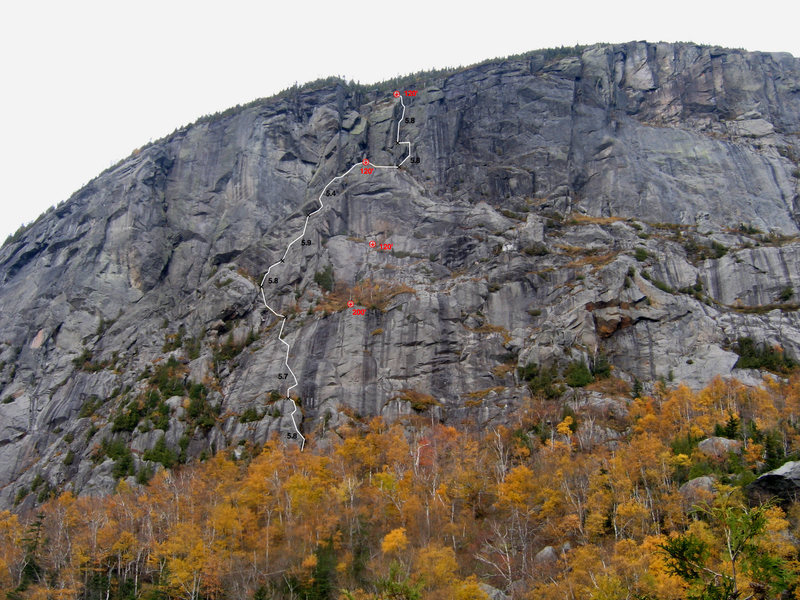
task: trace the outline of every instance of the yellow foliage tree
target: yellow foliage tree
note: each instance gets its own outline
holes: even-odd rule
[[[405,528],[396,528],[389,532],[383,539],[381,543],[381,549],[384,554],[391,555],[396,555],[407,548],[408,544],[408,540]]]
[[[489,600],[489,596],[480,586],[475,575],[472,575],[466,579],[455,584],[454,594],[453,596],[454,600]]]
[[[416,578],[423,583],[428,593],[426,597],[433,598],[452,598],[454,588],[458,583],[456,573],[458,566],[453,549],[437,543],[432,543],[420,549],[414,563],[414,570]]]
[[[12,513],[8,510],[0,511],[0,589],[10,590],[14,579],[14,575],[11,570],[21,560],[23,553],[21,547],[21,539],[23,536],[23,530],[17,515]]]

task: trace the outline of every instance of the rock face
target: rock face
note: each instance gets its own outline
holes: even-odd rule
[[[526,393],[515,367],[534,363],[562,368],[570,361],[593,363],[602,353],[623,379],[649,381],[666,376],[699,386],[715,375],[729,376],[738,358],[731,347],[743,335],[800,357],[800,327],[795,290],[800,290],[800,202],[800,60],[788,56],[689,45],[633,43],[589,47],[572,55],[538,53],[396,84],[409,95],[399,138],[411,142],[413,161],[365,176],[356,171],[329,187],[324,209],[310,217],[302,242],[294,243],[263,292],[271,307],[289,317],[284,328],[303,430],[321,435],[346,419],[378,415],[391,418],[423,411],[446,421],[484,424],[505,419]],[[38,474],[53,489],[97,490],[112,487],[119,461],[103,460],[112,439],[131,449],[134,471],[163,434],[166,447],[184,458],[293,432],[285,347],[278,339],[278,321],[261,300],[260,279],[299,234],[326,184],[365,157],[377,165],[398,165],[407,149],[396,143],[402,108],[390,89],[365,90],[338,82],[291,92],[199,121],[139,151],[104,173],[0,248],[0,506],[35,501],[24,493]],[[343,309],[353,296],[366,310],[362,317]]]

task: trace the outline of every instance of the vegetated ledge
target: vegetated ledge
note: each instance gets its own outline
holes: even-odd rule
[[[722,304],[721,306],[740,313],[747,314],[764,314],[775,310],[779,310],[783,312],[790,312],[800,310],[800,303],[794,302],[792,303],[772,303],[761,305],[750,305]]]

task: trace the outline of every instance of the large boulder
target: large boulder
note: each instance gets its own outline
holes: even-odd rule
[[[546,546],[535,555],[533,563],[540,566],[555,564],[558,560],[558,554],[553,547],[548,545]]]
[[[492,586],[485,583],[479,583],[479,586],[484,593],[488,596],[489,600],[510,600],[510,596],[509,596],[502,591]]]
[[[692,479],[683,484],[678,491],[684,501],[689,505],[696,505],[710,502],[713,498],[715,494],[715,479],[710,476],[700,476]]]
[[[730,452],[738,452],[742,445],[741,441],[720,437],[713,436],[701,441],[698,445],[698,450],[707,456],[714,459],[721,460],[727,457]]]
[[[790,461],[778,468],[763,474],[748,486],[748,490],[754,495],[759,496],[777,496],[784,500],[791,501],[797,499],[800,495],[800,461]]]

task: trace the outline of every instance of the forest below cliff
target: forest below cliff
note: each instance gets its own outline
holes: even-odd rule
[[[381,417],[351,419],[326,438],[310,438],[305,452],[279,439],[222,451],[194,465],[180,465],[181,457],[162,444],[150,458],[164,464],[145,486],[132,486],[122,478],[113,495],[76,497],[68,490],[27,514],[0,513],[0,588],[9,599],[67,598],[154,599],[290,598],[335,599],[494,598],[661,598],[773,598],[799,591],[791,573],[797,569],[800,503],[773,501],[760,505],[745,488],[761,473],[780,465],[800,452],[800,373],[783,378],[765,377],[760,388],[717,378],[699,392],[659,382],[652,395],[631,398],[631,389],[612,375],[589,385],[617,401],[574,411],[567,405],[533,392],[510,426],[488,427],[479,434],[436,423],[425,411],[389,425]],[[616,441],[595,444],[600,429]]]

